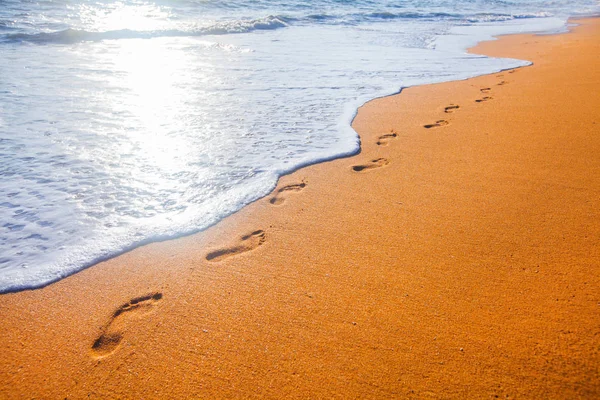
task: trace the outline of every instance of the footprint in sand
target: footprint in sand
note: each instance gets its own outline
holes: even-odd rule
[[[366,171],[372,169],[379,168],[389,164],[388,160],[384,158],[380,158],[372,160],[366,164],[360,165],[356,165],[352,167],[352,170],[356,172],[361,172]]]
[[[209,261],[217,262],[229,257],[250,251],[258,247],[264,243],[266,239],[266,233],[262,230],[258,230],[242,237],[240,243],[234,246],[228,248],[220,249],[211,252],[206,255],[206,260]]]
[[[102,333],[94,342],[91,349],[94,356],[99,358],[104,357],[114,352],[122,341],[125,328],[132,320],[153,310],[157,302],[162,299],[162,294],[158,292],[138,297],[131,300],[117,309],[111,317],[109,323],[102,329]]]
[[[379,137],[377,142],[376,143],[377,145],[382,146],[387,146],[389,143],[389,141],[397,137],[397,133],[393,131],[390,132],[392,133],[386,134],[385,134]]]
[[[275,195],[270,199],[270,203],[274,205],[279,205],[285,203],[285,194],[289,192],[297,192],[301,191],[305,187],[307,183],[303,182],[299,184],[294,184],[285,186],[278,190]]]
[[[492,99],[493,98],[489,96],[485,96],[487,97],[484,97],[480,99],[475,100],[475,102],[479,103],[488,101]]]
[[[445,126],[449,124],[449,122],[445,120],[439,120],[432,124],[430,124],[424,125],[425,128],[430,129],[432,128]]]
[[[444,112],[447,113],[452,113],[458,109],[461,108],[457,105],[452,104],[446,107],[445,106]]]
[[[489,93],[491,90],[492,89],[488,87],[486,88],[481,88],[480,91],[482,93]]]
[[[508,82],[503,80],[496,85],[501,86],[502,86],[508,83]]]

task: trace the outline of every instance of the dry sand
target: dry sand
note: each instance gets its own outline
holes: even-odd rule
[[[277,191],[202,233],[181,239],[148,245],[74,275],[43,289],[0,296],[0,398],[220,398],[224,397],[369,398],[600,398],[600,22],[589,18],[571,33],[551,36],[516,35],[479,45],[474,52],[533,60],[534,66],[464,81],[411,88],[396,96],[372,101],[362,108],[353,124],[362,137],[363,151],[358,156],[312,166],[282,178]]]

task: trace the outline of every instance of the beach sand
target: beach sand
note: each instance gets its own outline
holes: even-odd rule
[[[511,35],[478,45],[472,52],[531,60],[536,65],[463,81],[409,88],[396,96],[375,100],[363,106],[353,124],[362,139],[362,152],[357,156],[307,167],[282,178],[276,191],[200,234],[148,245],[85,270],[42,289],[0,296],[0,398],[249,398],[600,398],[600,21],[588,18],[566,35]]]

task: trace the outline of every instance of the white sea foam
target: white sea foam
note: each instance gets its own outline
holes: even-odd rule
[[[359,105],[370,99],[398,92],[402,87],[465,78],[529,64],[524,60],[496,59],[465,53],[466,47],[503,33],[564,30],[566,15],[540,18],[532,5],[491,12],[468,8],[463,14],[440,7],[397,9],[393,1],[374,10],[368,1],[336,5],[329,2],[297,3],[254,2],[240,8],[233,2],[202,2],[210,8],[182,0],[180,9],[143,5],[141,18],[134,3],[111,3],[92,12],[89,5],[65,16],[61,8],[32,10],[21,19],[0,10],[0,113],[0,292],[43,286],[101,260],[146,242],[201,230],[273,190],[279,176],[309,164],[358,152],[359,138],[349,125]],[[132,22],[124,25],[123,14]]]

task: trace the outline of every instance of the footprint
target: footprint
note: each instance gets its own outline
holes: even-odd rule
[[[507,72],[510,74],[512,74],[518,72],[516,71],[518,70],[514,69]]]
[[[502,80],[504,81],[499,82],[497,85],[501,86],[506,84],[509,82]]]
[[[492,97],[487,96],[485,97],[484,97],[480,99],[475,100],[475,102],[479,103],[488,101],[492,99]]]
[[[107,356],[115,351],[121,342],[123,338],[124,329],[133,318],[148,313],[155,307],[156,303],[162,299],[163,294],[158,292],[135,298],[118,308],[112,315],[108,324],[103,328],[103,332],[94,342],[91,349],[94,356],[98,358]]]
[[[394,132],[394,131],[390,131],[393,133],[385,134],[379,137],[377,142],[376,143],[377,145],[384,146],[388,145],[390,140],[397,137],[397,133]]]
[[[458,105],[457,105],[452,104],[444,108],[445,113],[451,113],[460,108]]]
[[[274,196],[270,199],[270,203],[274,205],[279,205],[285,202],[285,192],[289,192],[291,191],[296,192],[301,191],[306,185],[305,181],[299,184],[286,185],[288,186],[283,187],[277,191],[276,195]]]
[[[216,250],[209,253],[205,257],[207,261],[211,261],[215,262],[220,261],[226,258],[252,250],[256,248],[264,243],[266,239],[266,233],[262,230],[258,230],[242,237],[241,242],[237,245],[228,248]]]
[[[445,126],[449,124],[449,122],[445,120],[439,120],[432,124],[429,124],[423,126],[428,129],[438,127]]]
[[[492,89],[488,87],[486,88],[481,88],[480,91],[482,93],[489,93],[491,90]]]
[[[352,170],[356,172],[360,172],[376,168],[382,167],[390,163],[389,162],[388,160],[384,158],[379,158],[373,160],[366,164],[360,165],[356,165],[352,167]]]

